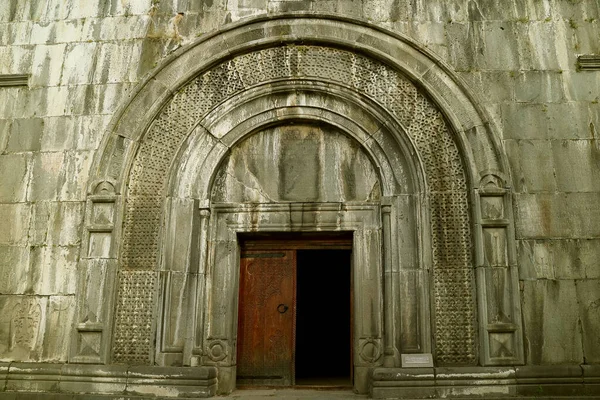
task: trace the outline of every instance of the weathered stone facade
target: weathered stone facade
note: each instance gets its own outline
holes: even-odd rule
[[[9,0],[0,4],[0,285],[0,395],[20,391],[145,394],[163,396],[208,396],[233,390],[236,379],[236,337],[240,234],[290,232],[353,232],[354,390],[377,397],[421,397],[463,395],[600,395],[600,103],[600,5],[597,0],[454,0],[450,1],[346,0],[49,0]],[[404,354],[432,354],[434,367],[401,368]],[[325,350],[317,362],[327,362]]]

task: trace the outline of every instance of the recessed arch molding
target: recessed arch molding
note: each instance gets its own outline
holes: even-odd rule
[[[510,190],[507,185],[509,171],[494,128],[474,98],[451,69],[423,47],[409,39],[362,22],[333,17],[297,14],[256,18],[228,26],[176,51],[142,82],[114,116],[95,160],[87,202],[85,252],[79,266],[80,276],[102,275],[102,290],[80,285],[71,361],[96,363],[212,365],[221,368],[223,380],[235,365],[235,320],[215,336],[202,328],[219,322],[203,310],[215,303],[211,289],[218,274],[213,264],[220,221],[243,232],[248,204],[241,204],[236,212],[210,201],[216,177],[228,154],[248,137],[270,127],[302,122],[329,125],[358,144],[377,172],[382,196],[373,203],[338,207],[357,217],[343,229],[356,229],[355,236],[377,234],[382,263],[375,299],[381,299],[381,328],[371,327],[357,341],[359,348],[367,342],[383,355],[358,362],[361,368],[400,367],[400,353],[433,353],[435,365],[517,365],[524,362]],[[95,223],[96,209],[112,209],[111,225]],[[292,219],[296,205],[286,210],[277,204],[256,206],[265,212],[287,212]],[[306,212],[340,213],[333,206],[320,204]],[[321,229],[316,225],[289,223],[283,230]],[[236,225],[226,218],[226,213],[242,220]]]

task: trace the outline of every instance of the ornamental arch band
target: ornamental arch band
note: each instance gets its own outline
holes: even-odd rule
[[[95,161],[87,205],[86,253],[79,265],[81,275],[100,272],[108,277],[97,307],[97,288],[80,286],[71,362],[212,366],[218,369],[218,392],[225,393],[235,388],[237,314],[241,234],[351,232],[354,288],[353,361],[355,390],[367,393],[372,369],[401,367],[401,354],[432,353],[435,366],[514,365],[524,361],[508,167],[492,125],[456,76],[429,52],[402,36],[349,20],[310,16],[280,16],[234,24],[177,51],[140,84],[137,90],[115,115]],[[326,363],[328,339],[325,334],[317,357]]]

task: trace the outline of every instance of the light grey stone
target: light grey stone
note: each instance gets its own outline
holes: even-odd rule
[[[46,324],[41,359],[46,362],[63,362],[67,360],[70,335],[71,328],[75,312],[75,296],[50,296],[48,300],[48,309],[46,317]]]
[[[552,142],[552,152],[554,160],[557,185],[558,190],[562,192],[600,192],[600,149],[594,140],[558,140]]]
[[[40,45],[36,46],[33,58],[31,85],[34,86],[57,86],[60,82],[66,44],[56,44],[54,45]]]
[[[82,39],[81,33],[84,22],[84,20],[76,19],[70,19],[66,20],[58,20],[49,22],[45,21],[37,21],[32,25],[31,40],[31,44],[55,44],[62,43],[77,42]]]
[[[370,21],[377,22],[387,22],[392,20],[392,14],[394,11],[393,0],[384,0],[380,1],[374,0],[367,0],[363,2],[362,9],[362,13],[365,18]]]
[[[555,10],[556,14],[559,15],[570,16],[575,19],[593,18],[597,19],[600,15],[600,7],[597,2],[595,2],[592,0],[583,0],[579,2],[572,2],[562,3],[557,4],[557,8]]]
[[[552,251],[550,242],[526,240],[518,240],[519,268],[520,278],[524,280],[549,279],[555,279],[556,275],[554,259],[554,254]]]
[[[65,160],[64,169],[59,180],[61,187],[58,195],[61,201],[84,201],[88,182],[87,179],[93,160],[93,151],[74,151],[65,153]]]
[[[50,152],[48,153],[36,153],[33,160],[32,176],[33,176],[30,189],[29,199],[34,201],[51,200],[57,200],[60,188],[64,183],[65,178],[63,173],[65,153],[61,152]]]
[[[311,11],[314,0],[284,0],[280,1],[276,0],[269,0],[267,6],[267,11],[274,14],[279,13],[299,12],[306,11]]]
[[[75,127],[76,120],[78,123],[83,118],[80,118],[69,116],[63,116],[59,117],[50,117],[44,118],[43,131],[41,139],[41,147],[44,151],[57,152],[73,149],[74,147],[75,138],[79,136]],[[89,127],[91,129],[93,125]]]
[[[96,51],[99,44],[92,42],[90,43],[78,43],[66,45],[65,56],[63,64],[63,69],[61,79],[61,84],[64,85],[89,84],[92,80],[92,76],[93,72],[96,67]]]
[[[73,122],[73,130],[68,132],[73,132],[75,149],[78,150],[96,150],[100,144],[104,132],[110,121],[110,116],[104,115],[91,115],[89,116],[82,116],[79,118],[75,118]]]
[[[104,4],[104,8],[101,14],[106,16],[113,15],[142,15],[147,13],[150,9],[153,4],[151,0],[139,0],[139,1],[127,3],[122,3],[118,1],[111,1]]]
[[[579,325],[580,318],[575,281],[539,280],[538,281],[524,281],[522,298],[524,322],[525,340],[527,363],[535,365],[568,363],[579,364],[583,362],[583,355],[581,329]],[[555,318],[558,314],[561,318]]]
[[[564,73],[564,78],[567,90],[566,95],[568,100],[577,101],[597,101],[600,88],[600,79],[597,74],[586,72],[574,72]]]
[[[523,37],[525,30],[523,26],[517,23],[510,21],[472,21],[473,29],[472,33],[476,36],[476,59],[477,67],[482,69],[501,70],[516,70],[521,67],[523,59],[523,50],[520,48],[521,42],[518,38]]]
[[[27,89],[20,87],[16,87],[9,90],[3,90],[0,94],[0,114],[5,118],[30,118],[38,115],[34,113],[34,109],[40,110],[39,108],[42,89]]]
[[[138,77],[135,76],[136,68],[131,69],[131,65],[136,65],[140,52],[140,47],[134,42],[129,41],[127,42],[108,42],[102,43],[98,50],[97,60],[95,63],[95,69],[93,73],[93,82],[96,84],[117,83],[133,81]]]
[[[56,44],[56,22],[45,22],[37,21],[32,25],[32,29],[30,42],[37,45],[42,44]]]
[[[22,361],[39,361],[43,351],[43,343],[46,327],[46,321],[48,298],[35,296],[12,296],[0,295],[0,360],[5,361],[21,360]]]
[[[56,0],[50,0],[47,5],[41,18],[44,21],[63,20],[67,18],[70,4],[68,3],[61,3]]]
[[[505,140],[505,147],[510,160],[512,169],[513,187],[516,192],[524,192],[528,193],[537,192],[552,192],[556,190],[554,159],[552,156],[552,143],[547,140]]]
[[[30,251],[29,247],[19,246],[10,246],[2,245],[0,248],[0,293],[5,294],[24,294],[29,288],[28,283],[29,257]]]
[[[546,105],[542,104],[530,104],[506,103],[501,106],[503,134],[504,139],[546,139],[548,136],[549,125],[548,118],[548,109]]]
[[[548,134],[550,139],[589,139],[593,138],[593,134],[590,130],[589,124],[593,121],[594,115],[589,115],[588,103],[582,102],[567,102],[565,103],[555,103],[547,104],[546,107],[548,118]]]
[[[508,203],[496,226],[479,226],[478,210],[468,209],[483,262],[496,266],[485,289],[491,293],[483,310],[496,310],[509,283],[502,272],[511,259],[511,223],[515,224],[525,331],[528,364],[544,364],[529,371],[520,370],[518,379],[540,380],[570,377],[570,367],[548,368],[550,364],[598,363],[598,289],[600,249],[598,134],[600,128],[599,75],[595,71],[576,71],[576,56],[600,53],[598,0],[542,2],[533,0],[482,1],[312,0],[150,0],[93,2],[88,0],[0,1],[0,74],[31,74],[30,87],[0,88],[0,221],[0,238],[0,360],[65,362],[69,342],[76,362],[104,363],[111,345],[118,259],[78,259],[82,257],[111,257],[122,253],[105,250],[103,239],[121,245],[122,212],[117,202],[113,231],[84,231],[86,192],[103,179],[107,194],[112,184],[126,200],[130,181],[129,162],[144,140],[146,126],[189,78],[225,58],[288,39],[326,42],[383,60],[388,65],[395,65],[442,109],[460,148],[461,165],[478,167],[466,176],[469,194],[484,174],[499,174],[515,199],[514,211]],[[377,147],[385,149],[399,181],[392,191],[405,199],[393,199],[394,248],[392,272],[399,275],[391,288],[411,297],[400,302],[393,316],[408,328],[395,341],[415,352],[435,334],[427,317],[430,274],[428,190],[412,195],[410,181],[429,182],[406,166],[420,167],[424,154],[393,147],[374,120],[402,136],[402,130],[383,109],[369,107],[378,75],[351,76],[340,84],[353,86],[353,79],[365,80],[364,92],[334,103],[325,96],[313,96],[309,106],[336,123],[344,116],[370,127],[356,136],[365,153],[346,151],[352,141],[341,134],[310,149],[310,139],[279,147],[284,171],[297,167],[300,186],[279,197],[278,164],[259,142],[260,133],[235,149],[233,136],[220,140],[220,132],[189,149],[181,148],[190,163],[173,164],[170,186],[188,207],[166,223],[165,232],[182,240],[169,242],[169,251],[161,254],[174,277],[164,321],[173,321],[174,331],[165,333],[164,342],[179,348],[186,343],[183,326],[188,315],[185,270],[198,258],[204,260],[197,269],[210,275],[215,267],[223,268],[196,300],[200,304],[223,288],[234,294],[237,252],[234,225],[252,229],[252,218],[265,219],[278,229],[354,229],[360,220],[370,226],[354,235],[362,244],[353,250],[359,258],[375,260],[359,277],[365,286],[382,274],[380,245],[384,238],[377,221],[340,211],[307,212],[309,205],[295,208],[294,201],[380,200],[380,190],[371,185],[379,175],[393,173],[373,166]],[[75,382],[78,373],[94,375],[88,381],[75,383],[65,391],[126,390],[125,380],[113,387],[104,380],[121,375],[107,367],[35,366],[14,365],[20,377],[49,376],[44,384],[34,380],[20,389],[59,390],[65,373]],[[206,199],[217,166],[223,166],[224,191],[212,200],[282,202],[292,208],[277,212],[262,210],[232,217],[211,228],[196,229],[198,198]],[[490,385],[472,382],[470,373],[439,369],[440,381],[405,395],[468,395],[495,389]],[[211,314],[236,310],[234,302],[221,296],[201,318],[193,351],[204,351],[204,325],[234,342],[236,319]],[[333,14],[356,19],[350,32],[342,20],[324,22],[315,15],[286,20],[274,14],[285,11]],[[366,287],[355,305],[366,313],[384,303],[375,286]],[[154,394],[152,369],[135,371],[132,390]],[[195,239],[204,252],[213,230],[222,240],[207,261],[194,253]],[[385,324],[380,320],[359,322],[360,329],[379,340]],[[235,367],[222,366],[223,390],[234,387]],[[272,94],[270,108],[299,106],[291,96],[284,102]],[[183,108],[180,121],[192,130],[198,116]],[[501,138],[506,160],[494,158],[494,140]],[[259,16],[264,20],[238,28],[228,24]],[[230,129],[245,120],[244,112],[229,115]],[[514,396],[514,384],[505,382],[494,388]],[[374,394],[398,394],[397,389],[378,386]],[[365,383],[369,367],[359,366],[356,377]],[[343,90],[330,82],[320,84],[338,96]],[[495,237],[507,245],[498,251],[490,246]],[[103,136],[113,139],[103,154]],[[269,196],[248,194],[249,189],[265,191]],[[464,378],[461,384],[451,383],[455,373]],[[197,172],[177,176],[179,167]],[[391,29],[400,39],[382,32],[379,28]],[[476,189],[467,204],[477,205]],[[273,90],[271,83],[251,90]],[[414,99],[406,99],[402,107],[413,107]],[[302,109],[302,119],[317,116]],[[431,157],[443,161],[432,146]],[[194,277],[204,289],[205,277]],[[183,360],[182,352],[168,360]],[[157,316],[150,324],[163,324]],[[232,153],[220,164],[224,152]]]
[[[82,30],[82,41],[107,41],[130,40],[136,38],[144,38],[147,34],[149,25],[153,19],[148,15],[132,16],[111,16],[99,18],[85,18]]]
[[[193,279],[193,276],[185,272],[180,272],[173,271],[162,274],[166,287],[164,303],[164,311],[165,315],[161,333],[162,341],[161,347],[164,352],[182,352],[185,340],[186,327],[189,322],[187,306],[189,301],[189,285],[188,280]]]
[[[466,71],[459,74],[479,96],[484,103],[492,102],[493,103],[501,103],[513,101],[515,97],[515,91],[517,87],[515,75],[509,72],[501,71]]]
[[[528,16],[524,15],[516,24],[523,40],[519,40],[516,44],[519,49],[521,64],[521,69],[529,70],[554,71],[559,71],[571,69],[573,64],[569,60],[570,49],[568,49],[565,39],[568,35],[563,22],[545,21],[527,21]],[[559,86],[558,89],[554,96],[562,94]],[[546,41],[552,41],[554,45],[545,45]]]
[[[30,261],[31,265],[28,271],[29,286],[33,292],[42,295],[71,294],[75,294],[75,273],[77,262],[79,258],[79,247],[45,246],[43,247],[30,247]]]
[[[41,148],[41,138],[44,125],[43,119],[39,118],[32,118],[28,119],[17,119],[13,120],[10,138],[6,150],[10,152],[39,151]]]
[[[63,86],[52,86],[40,89],[31,95],[33,102],[24,110],[28,113],[24,115],[43,116],[58,116],[65,115],[69,113],[67,108],[70,98],[72,98],[71,88]]]
[[[26,200],[27,196],[27,189],[30,183],[29,170],[29,162],[31,158],[29,154],[14,154],[10,155],[0,155],[0,170],[4,175],[2,180],[0,180],[0,202],[22,202]]]
[[[71,0],[70,3],[71,3],[68,12],[68,18],[77,19],[91,18],[96,17],[102,15],[103,9],[103,3],[91,3],[84,0]],[[140,2],[134,2],[137,3],[144,3],[144,1]]]
[[[71,114],[80,115],[109,115],[115,111],[119,105],[117,99],[121,99],[123,95],[129,92],[134,85],[130,83],[114,83],[116,84],[81,86],[76,86],[71,90],[76,90],[76,96],[71,96],[70,101],[66,104],[69,110],[73,110]],[[68,114],[63,112],[61,115]]]
[[[192,254],[195,250],[193,241],[194,229],[194,219],[195,207],[197,207],[197,202],[189,199],[180,199],[174,198],[169,201],[170,211],[169,220],[167,223],[173,233],[186,239],[167,244],[164,251],[165,257],[164,268],[171,271],[182,272],[187,272],[193,257]]]
[[[21,45],[30,43],[32,23],[31,21],[22,21],[20,22],[13,22],[9,24],[1,24],[0,31],[0,43],[8,45]]]
[[[77,323],[102,324],[107,323],[107,315],[111,310],[106,309],[112,304],[105,300],[114,295],[114,288],[111,286],[115,278],[117,268],[114,260],[100,259],[86,259],[79,263],[77,274],[78,278],[77,291],[78,289],[78,300]],[[72,351],[71,357],[75,357],[81,348]]]
[[[517,238],[596,238],[600,236],[600,222],[598,218],[600,214],[599,193],[585,193],[564,193],[552,194],[548,193],[530,194],[519,194],[515,195],[516,223]]]
[[[31,228],[31,243],[42,245],[73,246],[81,244],[84,202],[38,202],[33,207],[33,218]]]
[[[0,121],[0,154],[4,153],[10,136],[11,130],[12,121],[3,119],[1,120]]]
[[[538,103],[563,102],[565,99],[563,90],[564,86],[562,79],[563,75],[561,72],[533,71],[527,71],[518,73],[515,84],[515,99],[517,102]],[[492,97],[497,98],[497,96]]]
[[[446,27],[446,34],[448,39],[449,57],[449,61],[457,71],[472,71],[480,67],[475,61],[476,53],[479,52],[482,45],[482,40],[481,35],[471,23],[449,22]]]
[[[23,245],[27,243],[28,239],[28,226],[30,222],[31,206],[25,203],[20,203],[16,204],[0,204],[0,219],[6,226],[10,226],[10,229],[0,229],[0,244]]]
[[[600,362],[600,337],[596,334],[600,329],[600,280],[598,278],[575,282],[577,293],[577,299],[579,307],[581,328],[582,332],[583,348],[583,355],[586,363],[592,364],[596,364]]]
[[[69,393],[85,393],[85,396],[90,396],[89,393],[99,392],[112,393],[121,393],[125,391],[127,382],[127,376],[128,366],[114,366],[116,365],[107,366],[76,364],[64,364],[61,370],[60,390]]]
[[[355,201],[363,201],[376,198],[377,194],[375,189],[378,185],[377,175],[368,159],[355,143],[334,130],[329,131],[309,126],[296,125],[265,131],[247,140],[240,146],[235,148],[222,171],[217,178],[218,183],[214,201],[229,202],[323,201],[328,202]],[[272,154],[278,154],[280,158],[273,158]],[[331,171],[335,173],[327,174],[323,171]]]

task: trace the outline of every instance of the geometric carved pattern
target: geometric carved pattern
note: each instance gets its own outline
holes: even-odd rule
[[[8,345],[9,351],[17,347],[21,347],[29,350],[33,350],[37,340],[42,314],[40,304],[34,299],[28,300],[27,298],[16,304],[13,309],[9,332],[9,341]]]
[[[466,179],[458,148],[440,111],[417,87],[399,72],[382,63],[359,54],[322,46],[287,45],[268,48],[241,55],[213,67],[188,83],[176,93],[151,126],[142,141],[131,170],[125,213],[121,270],[154,271],[158,262],[159,234],[167,171],[179,147],[201,118],[218,104],[252,86],[278,79],[296,79],[323,80],[355,90],[359,95],[367,96],[394,115],[415,144],[424,165],[431,205],[432,240],[436,329],[435,336],[438,362],[446,364],[472,364],[476,362],[474,280],[471,259],[471,237]],[[144,306],[138,304],[125,292],[119,291],[119,296],[128,296],[128,303],[119,298],[120,313],[127,313]],[[116,323],[115,336],[126,340],[127,335],[140,334],[140,326],[135,331],[129,326]],[[149,342],[143,341],[129,342],[128,347],[137,346],[135,354],[149,354]],[[151,304],[145,304],[147,320],[143,325],[149,332],[152,325]],[[114,357],[122,359],[123,351],[115,347]]]
[[[113,340],[113,361],[118,363],[137,364],[147,364],[150,360],[150,354],[153,342],[152,324],[156,278],[156,271],[119,271],[118,296],[115,323],[116,328]]]

